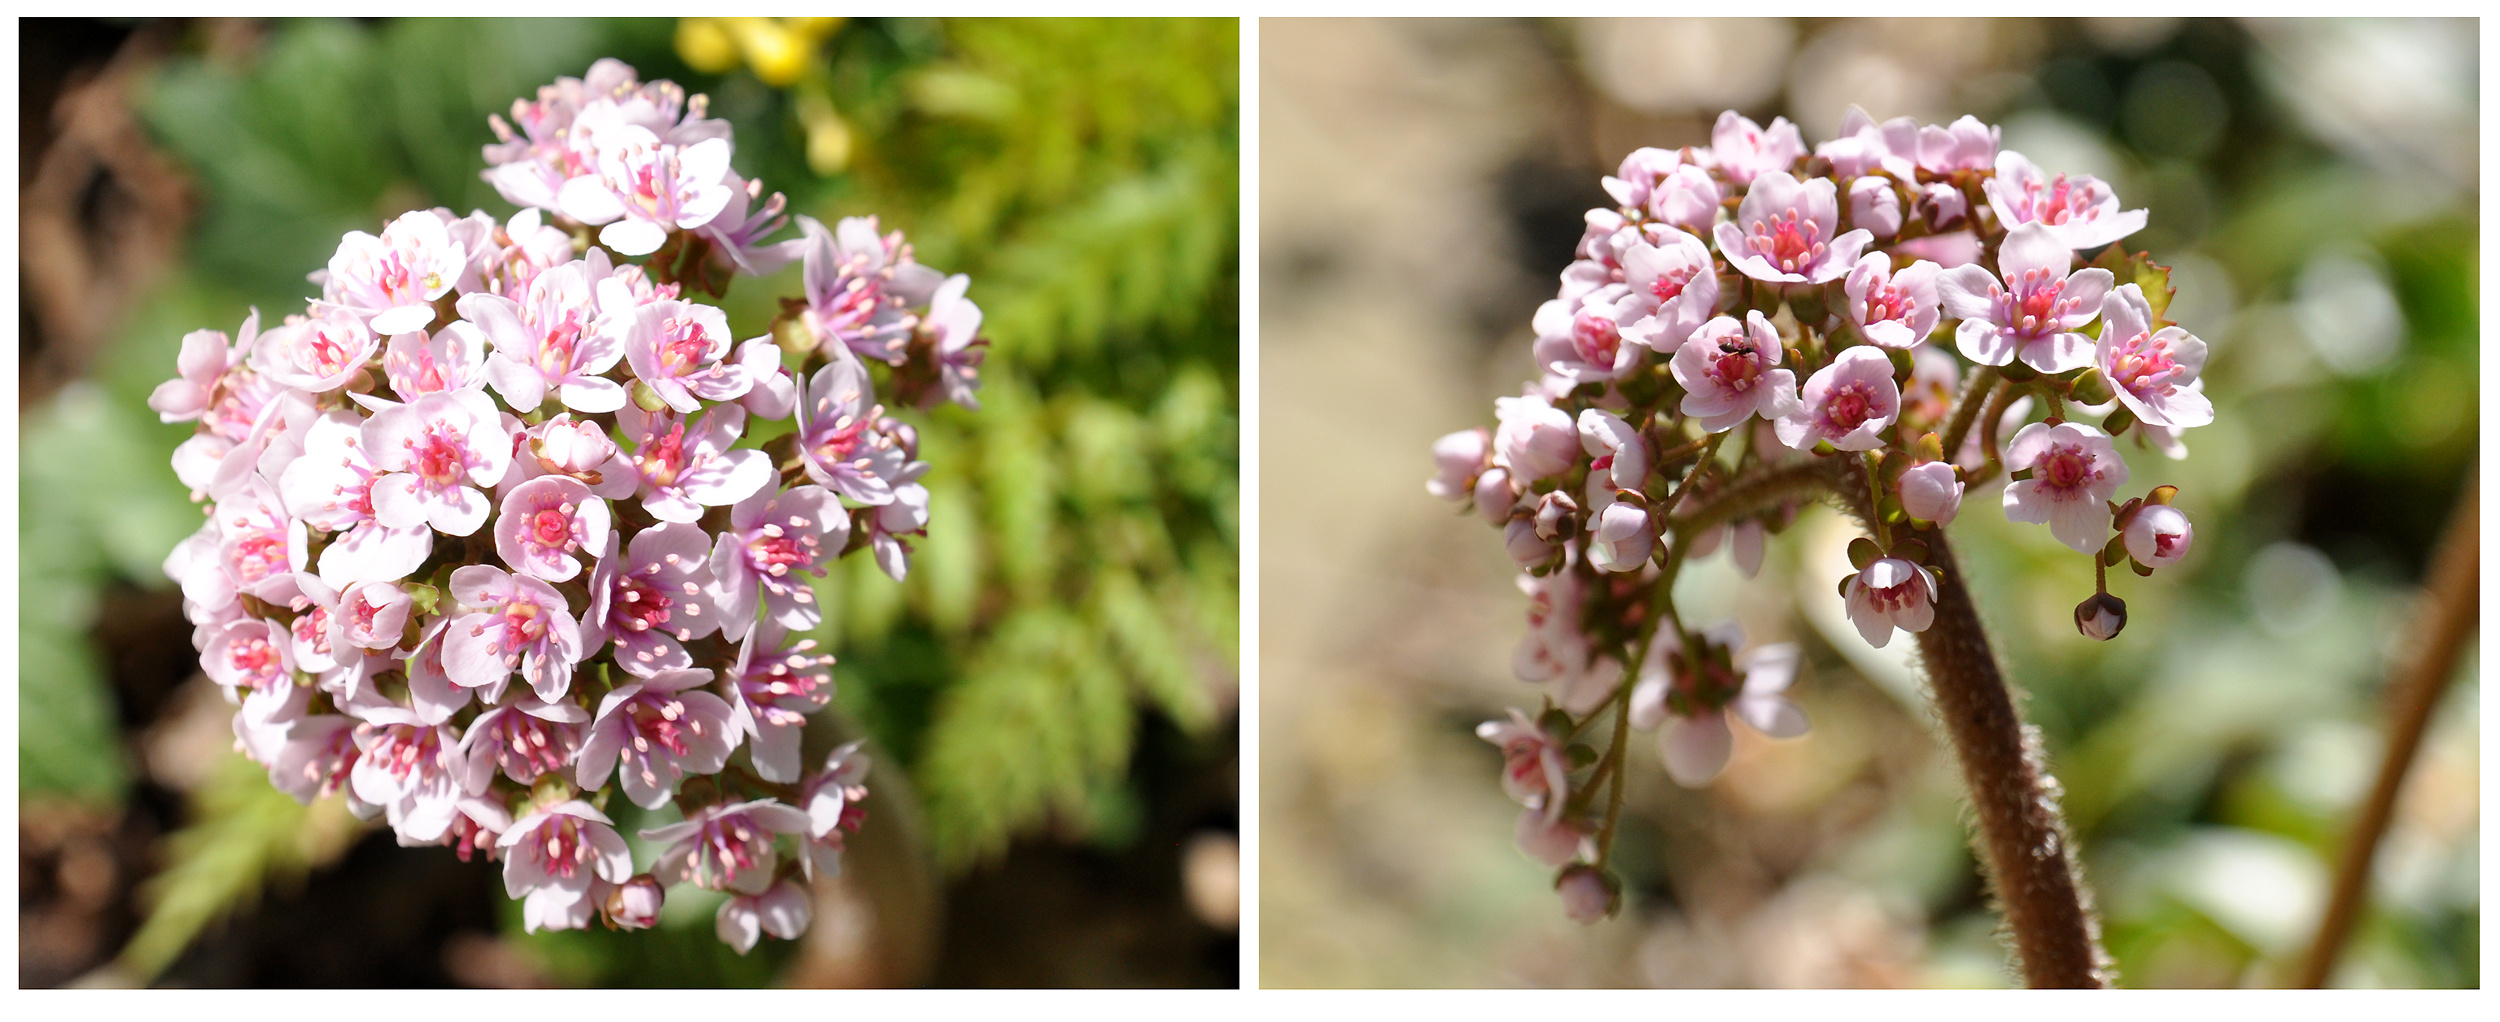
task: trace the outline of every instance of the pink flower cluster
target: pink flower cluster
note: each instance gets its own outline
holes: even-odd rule
[[[2127,560],[2142,574],[2182,559],[2193,535],[2168,486],[2119,504],[2129,471],[2113,440],[2127,430],[2176,458],[2178,431],[2213,421],[2202,387],[2205,344],[2158,316],[2168,296],[2147,294],[2167,272],[2112,245],[2146,224],[2101,180],[2042,171],[1974,117],[1942,126],[1873,118],[1851,107],[1835,137],[1809,149],[1795,125],[1723,113],[1707,147],[1635,150],[1603,184],[1614,205],[1589,211],[1575,259],[1532,321],[1537,378],[1495,404],[1495,425],[1440,437],[1428,493],[1472,508],[1500,530],[1532,604],[1515,671],[1548,692],[1546,713],[1487,724],[1480,733],[1505,750],[1505,788],[1524,804],[1520,847],[1552,866],[1577,919],[1613,902],[1602,869],[1609,832],[1589,814],[1594,790],[1573,785],[1570,737],[1610,707],[1640,729],[1659,729],[1661,757],[1679,784],[1707,785],[1729,760],[1731,718],[1775,738],[1804,734],[1807,719],[1783,694],[1798,668],[1794,645],[1746,647],[1740,631],[1688,630],[1673,607],[1673,580],[1683,563],[1726,546],[1746,576],[1760,569],[1765,536],[1783,529],[1805,500],[1836,498],[1873,533],[1851,550],[1858,570],[1838,581],[1849,619],[1871,646],[1931,627],[1945,583],[1922,537],[1956,519],[1968,490],[2006,476],[2001,502],[2010,520],[2046,524],[2052,537],[2108,567]],[[2114,635],[2125,615],[2104,584],[2078,628],[2097,639]],[[1610,750],[1588,776],[1616,776]]]
[[[745,215],[756,188],[729,171],[730,130],[670,82],[637,83],[630,67],[609,59],[513,108],[525,136],[488,148],[489,180],[525,209],[506,220],[423,209],[343,239],[306,310],[264,330],[256,310],[234,338],[206,329],[185,337],[174,378],[149,399],[164,420],[199,423],[173,461],[208,518],[164,563],[182,589],[204,671],[235,702],[238,748],[268,768],[272,784],[305,802],[341,790],[357,815],[385,817],[403,845],[445,844],[500,860],[531,929],[651,925],[668,884],[733,892],[718,918],[721,937],[745,952],[763,932],[790,939],[806,928],[808,900],[793,880],[835,868],[845,835],[859,828],[867,759],[854,744],[807,770],[800,732],[832,696],[831,658],[802,636],[822,619],[809,579],[859,550],[900,581],[929,512],[915,429],[887,413],[877,376],[909,401],[972,403],[982,342],[964,276],[942,277],[863,217],[776,243],[781,196]],[[697,245],[754,275],[799,258],[809,289],[774,332],[737,340],[697,259],[621,260]],[[616,793],[647,811],[674,805],[685,821],[643,833],[666,849],[639,875],[608,811]],[[792,420],[772,443],[741,443],[753,423]]]

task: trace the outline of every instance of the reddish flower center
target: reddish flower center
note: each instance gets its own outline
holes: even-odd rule
[[[1698,267],[1687,267],[1681,270],[1671,271],[1659,276],[1652,284],[1650,289],[1653,296],[1663,303],[1673,300],[1682,294],[1698,271]]]
[[[2097,476],[2091,456],[2078,446],[2052,446],[2039,460],[2035,475],[2045,486],[2058,491],[2070,493],[2077,490],[2087,481]]]
[[[1713,361],[1711,375],[1715,381],[1732,391],[1741,392],[1748,391],[1761,374],[1761,367],[1750,343],[1743,341],[1721,341],[1721,352]]]
[[[2140,396],[2166,392],[2173,386],[2173,382],[2186,374],[2174,360],[2167,341],[2155,337],[2147,331],[2113,345],[2109,376],[2113,382]]]
[[[685,467],[685,458],[683,449],[684,423],[674,423],[666,435],[653,434],[646,436],[636,452],[637,463],[643,475],[654,483],[663,487],[673,485],[678,475]]]
[[[1600,367],[1611,368],[1615,364],[1621,343],[1620,330],[1612,318],[1589,312],[1583,312],[1573,321],[1572,342],[1575,350],[1583,362]]]
[[[1754,251],[1783,273],[1799,273],[1822,257],[1828,247],[1820,239],[1821,228],[1818,223],[1803,219],[1797,210],[1789,209],[1767,221],[1755,221],[1750,239]]]
[[[1825,402],[1823,416],[1826,427],[1835,434],[1846,434],[1856,430],[1872,417],[1876,408],[1875,395],[1867,384],[1860,382],[1849,382],[1834,388],[1828,395]]]

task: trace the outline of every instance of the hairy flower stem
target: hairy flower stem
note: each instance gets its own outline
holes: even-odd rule
[[[2105,953],[2099,948],[2098,925],[2069,854],[2070,843],[2058,805],[2058,786],[2045,770],[2030,729],[2024,724],[1977,612],[1975,602],[1942,529],[1930,536],[1927,563],[1938,571],[1940,583],[1933,624],[1916,637],[1940,720],[1959,760],[1978,823],[1977,845],[2029,987],[2096,988],[2106,986]],[[1874,510],[1847,496],[1851,513],[1871,522]]]
[[[1941,438],[1943,457],[1948,461],[1954,460],[1979,410],[1998,378],[1996,370],[1992,366],[1975,366],[1965,380],[1961,396],[1949,418],[1948,425]]]
[[[1800,500],[1819,490],[1830,490],[1840,484],[1828,460],[1812,460],[1764,470],[1739,479],[1715,495],[1714,499],[1685,516],[1669,520],[1680,540],[1706,530],[1793,500]]]
[[[2392,819],[2393,811],[2432,714],[2455,677],[2464,646],[2474,637],[2479,605],[2478,595],[2479,521],[2476,476],[2469,476],[2432,566],[2411,659],[2391,683],[2389,693],[2393,701],[2389,738],[2375,784],[2346,838],[2329,904],[2292,987],[2323,987],[2362,908],[2377,846]]]

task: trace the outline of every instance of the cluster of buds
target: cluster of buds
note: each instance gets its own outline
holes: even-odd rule
[[[1603,185],[1615,206],[1590,210],[1576,258],[1532,321],[1538,378],[1495,404],[1496,425],[1442,436],[1428,493],[1472,508],[1502,532],[1532,606],[1515,667],[1522,680],[1550,686],[1544,714],[1486,724],[1479,734],[1504,749],[1506,789],[1524,804],[1519,845],[1553,867],[1571,915],[1586,921],[1611,911],[1619,889],[1603,870],[1618,806],[1624,728],[1660,729],[1660,755],[1679,784],[1707,785],[1730,758],[1730,716],[1774,738],[1804,734],[1806,717],[1782,695],[1798,665],[1793,645],[1748,647],[1733,626],[1690,630],[1673,605],[1673,581],[1684,562],[1725,547],[1748,578],[1759,569],[1764,541],[1816,495],[1835,497],[1869,527],[1850,550],[1856,571],[1838,581],[1850,620],[1872,646],[1931,627],[1943,580],[1924,536],[1956,518],[1967,491],[2006,476],[2002,502],[2011,521],[2047,524],[2056,540],[2095,558],[2097,593],[2076,611],[2082,634],[2107,640],[2124,625],[2124,605],[2107,593],[2106,568],[2127,560],[2140,575],[2179,561],[2193,536],[2169,486],[2117,504],[2129,473],[2114,440],[2132,429],[2141,443],[2182,458],[2179,432],[2214,418],[2201,384],[2205,344],[2165,319],[2167,271],[2115,244],[2146,222],[2091,175],[2046,175],[1974,117],[1943,126],[1875,120],[1853,106],[1835,138],[1809,151],[1794,125],[1722,114],[1708,147],[1636,150]],[[1602,754],[1577,739],[1611,705],[1617,740]]]
[[[506,220],[425,209],[343,239],[306,310],[264,331],[255,309],[236,338],[208,329],[185,337],[176,377],[149,398],[164,420],[199,422],[172,461],[208,518],[164,563],[181,588],[204,671],[236,705],[237,748],[268,768],[271,784],[305,802],[341,790],[360,817],[384,816],[403,845],[447,844],[500,861],[530,929],[651,926],[668,884],[731,892],[717,919],[721,937],[744,953],[763,932],[790,939],[806,929],[809,899],[795,881],[835,869],[846,835],[859,828],[867,760],[854,743],[807,771],[800,733],[832,696],[831,658],[799,635],[822,620],[808,577],[863,549],[899,581],[929,513],[915,428],[886,414],[867,355],[904,397],[973,403],[980,311],[963,298],[967,281],[919,266],[902,240],[859,218],[777,243],[782,195],[744,215],[756,188],[728,170],[729,129],[669,82],[638,84],[630,67],[608,59],[513,109],[528,138],[488,147],[486,178],[525,209]],[[802,260],[807,289],[765,336],[734,342],[724,312],[691,292],[721,293],[714,257],[747,274]],[[606,811],[615,789],[644,810],[675,804],[685,821],[642,833],[666,849],[640,873]],[[753,424],[795,419],[762,445],[739,443]]]

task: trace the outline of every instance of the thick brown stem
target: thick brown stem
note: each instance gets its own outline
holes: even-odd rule
[[[2292,986],[2313,989],[2324,985],[2364,903],[2376,848],[2392,819],[2394,808],[2431,716],[2452,681],[2466,642],[2474,635],[2478,611],[2478,477],[2469,475],[2434,561],[2412,650],[2416,653],[2392,683],[2389,695],[2394,700],[2389,739],[2374,787],[2346,839],[2328,908]]]
[[[2100,987],[2107,984],[2097,926],[2069,856],[2070,842],[2057,805],[2058,787],[2043,767],[2033,733],[2022,721],[1948,542],[1940,529],[1928,539],[1931,563],[1942,575],[1933,624],[1916,637],[1941,720],[1959,758],[1979,826],[1978,845],[2027,982],[2031,987]]]

